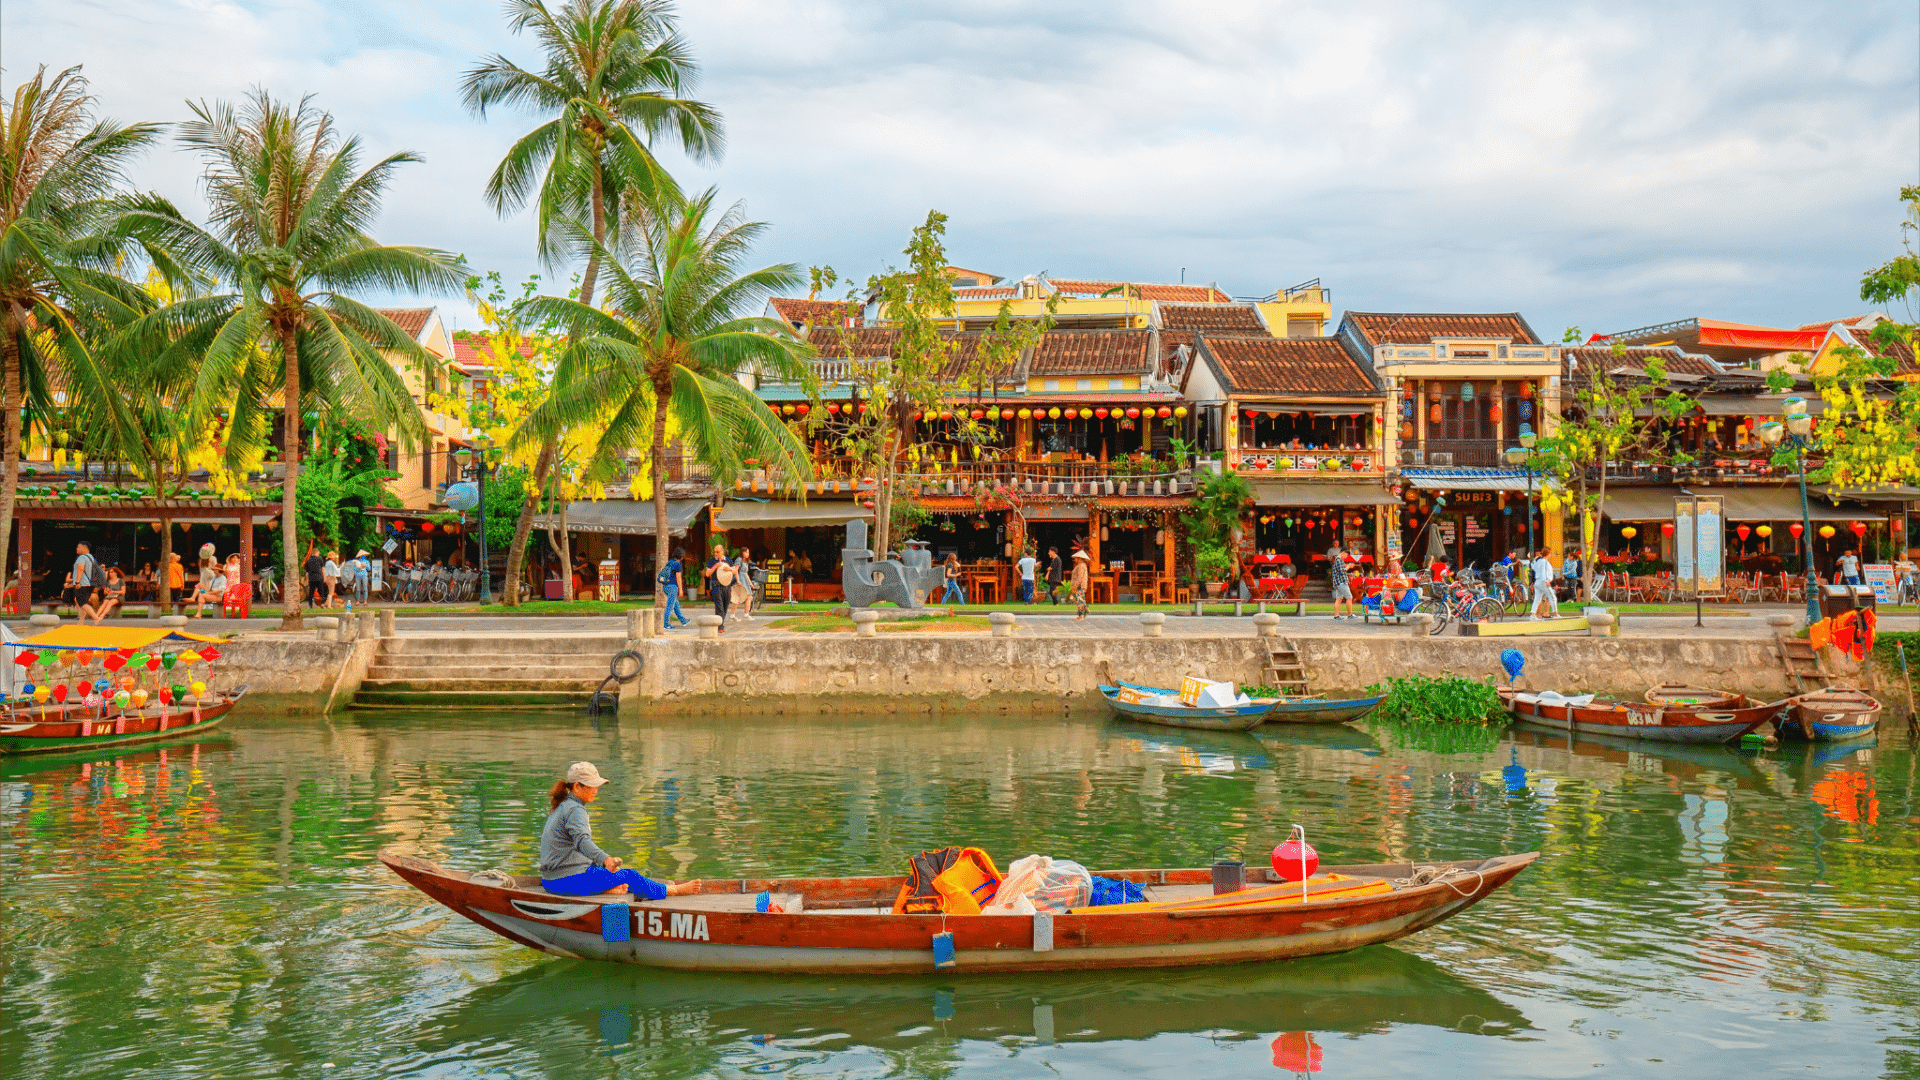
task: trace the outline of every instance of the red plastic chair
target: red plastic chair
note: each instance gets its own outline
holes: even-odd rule
[[[249,618],[252,593],[252,586],[248,583],[243,582],[230,585],[223,594],[221,605],[222,617]]]

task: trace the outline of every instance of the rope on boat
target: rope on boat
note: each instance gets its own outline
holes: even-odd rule
[[[469,881],[476,884],[495,884],[502,888],[514,888],[517,884],[517,880],[514,875],[501,868],[495,867],[470,874]]]
[[[1412,872],[1409,877],[1394,879],[1393,884],[1402,887],[1418,887],[1438,882],[1445,884],[1462,897],[1469,897],[1484,888],[1484,874],[1478,870],[1468,870],[1457,867],[1446,867],[1431,865],[1412,866]],[[1477,878],[1476,885],[1472,890],[1462,891],[1453,879],[1471,873]]]

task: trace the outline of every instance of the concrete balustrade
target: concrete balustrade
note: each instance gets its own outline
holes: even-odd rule
[[[877,625],[882,615],[876,611],[864,610],[852,613],[856,637],[877,637]]]
[[[1260,613],[1252,617],[1255,628],[1255,636],[1261,638],[1275,638],[1279,636],[1280,615],[1271,613]]]
[[[988,616],[991,627],[991,637],[1012,637],[1017,620],[1016,614],[1012,612],[991,612]]]
[[[1797,616],[1789,613],[1772,613],[1765,618],[1776,637],[1786,637],[1792,634],[1799,620]]]
[[[1143,612],[1139,614],[1142,637],[1157,638],[1164,636],[1164,629],[1167,616],[1164,612]]]
[[[314,630],[316,639],[323,641],[340,641],[340,622],[339,618],[330,616],[313,617],[309,620]]]
[[[395,610],[390,608],[386,608],[379,611],[379,637],[390,638],[395,636]]]
[[[1416,638],[1423,638],[1429,636],[1434,619],[1432,614],[1425,612],[1414,612],[1408,616],[1407,622],[1411,629],[1411,635]]]
[[[358,632],[359,637],[370,639],[378,636],[378,612],[372,608],[363,608],[355,614],[359,621]]]
[[[717,640],[724,622],[721,616],[710,614],[701,614],[693,617],[699,639],[708,640]]]

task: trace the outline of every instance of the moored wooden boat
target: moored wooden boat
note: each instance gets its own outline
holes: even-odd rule
[[[1651,741],[1714,743],[1731,741],[1769,722],[1785,710],[1786,702],[1761,703],[1740,695],[1725,707],[1709,708],[1606,699],[1543,699],[1541,694],[1502,688],[1498,693],[1520,726],[1576,734],[1606,734]]]
[[[1834,741],[1861,738],[1874,733],[1883,705],[1864,691],[1845,685],[1835,685],[1825,689],[1797,696],[1788,700],[1788,707],[1775,721],[1775,731],[1781,738],[1808,741]]]
[[[700,893],[642,902],[624,894],[566,898],[546,892],[533,877],[456,872],[419,858],[382,851],[379,859],[407,882],[462,916],[516,943],[565,956],[688,970],[836,973],[926,974],[935,971],[935,935],[951,933],[955,959],[947,974],[1194,966],[1271,960],[1340,952],[1406,936],[1446,919],[1490,894],[1537,859],[1537,852],[1432,864],[1426,873],[1412,863],[1321,868],[1323,872],[1387,886],[1367,894],[1210,907],[1115,911],[1088,908],[1044,917],[889,913],[905,877],[707,880]],[[1210,868],[1098,872],[1142,884],[1150,900],[1203,902],[1212,892]],[[756,911],[759,893],[779,894],[789,911]]]
[[[1274,698],[1248,704],[1215,708],[1180,705],[1172,706],[1127,700],[1124,690],[1156,695],[1177,695],[1177,691],[1121,682],[1117,686],[1103,685],[1098,688],[1116,713],[1128,719],[1172,727],[1213,731],[1247,731],[1259,725],[1275,705]]]
[[[1343,724],[1359,718],[1372,710],[1384,699],[1381,695],[1347,700],[1321,697],[1285,697],[1277,699],[1253,699],[1257,701],[1273,700],[1277,702],[1265,718],[1264,724]]]
[[[1693,687],[1682,684],[1661,684],[1648,690],[1644,698],[1649,704],[1689,707],[1722,708],[1734,702],[1740,695],[1730,692]]]
[[[91,708],[75,705],[42,708],[31,704],[9,704],[0,720],[0,754],[52,753],[187,737],[207,733],[219,725],[249,688],[244,685],[230,690],[209,692],[204,703],[121,711],[111,707]]]

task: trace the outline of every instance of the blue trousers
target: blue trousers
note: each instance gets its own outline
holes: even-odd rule
[[[964,590],[960,585],[958,579],[947,579],[946,588],[939,603],[947,603],[951,597],[958,603],[963,604],[967,602]]]
[[[1035,583],[1033,579],[1028,578],[1021,581],[1021,588],[1023,601],[1027,604],[1031,605],[1034,601],[1034,597]]]
[[[665,597],[665,606],[663,614],[663,628],[673,620],[677,618],[682,626],[687,625],[688,621],[681,609],[679,601],[679,589],[677,585],[668,584],[661,586]]]
[[[594,866],[580,873],[557,879],[543,880],[543,884],[550,893],[572,896],[590,896],[608,892],[622,884],[629,886],[632,894],[639,899],[656,900],[664,898],[667,894],[665,885],[641,875],[638,871],[628,868],[611,872],[600,866]]]

